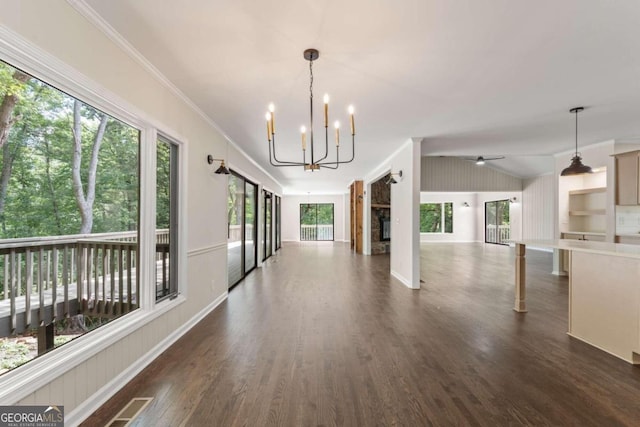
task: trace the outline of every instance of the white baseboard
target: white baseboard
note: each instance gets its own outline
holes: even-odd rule
[[[410,280],[409,280],[402,275],[393,270],[391,270],[391,275],[398,280],[407,287],[411,289],[419,289],[419,286],[416,288],[413,287]]]
[[[228,291],[227,290],[188,321],[156,345],[148,352],[143,356],[137,360],[119,375],[105,385],[95,393],[80,404],[75,409],[65,416],[65,426],[77,426],[92,414],[129,382],[163,352],[187,332],[228,297]]]
[[[562,271],[554,270],[550,273],[553,275],[557,276],[568,277],[568,273],[566,271]]]

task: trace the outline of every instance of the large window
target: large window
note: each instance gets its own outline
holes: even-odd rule
[[[334,240],[334,204],[300,204],[300,240],[305,241],[330,241]]]
[[[139,143],[140,133],[137,129],[0,61],[0,154],[2,158],[0,176],[0,371],[9,369],[135,309],[140,306],[140,284],[138,280]]]
[[[448,202],[446,203],[426,203],[420,205],[420,233],[453,233],[453,203]]]

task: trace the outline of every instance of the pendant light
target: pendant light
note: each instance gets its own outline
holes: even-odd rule
[[[578,113],[584,110],[584,107],[571,108],[570,113],[575,113],[576,130],[575,135],[575,143],[576,147],[574,156],[571,160],[570,166],[561,171],[561,176],[566,176],[593,173],[593,171],[591,167],[583,164],[580,154],[578,151]]]

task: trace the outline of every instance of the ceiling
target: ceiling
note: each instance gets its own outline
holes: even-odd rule
[[[519,176],[532,176],[553,170],[552,154],[573,149],[575,122],[570,107],[586,106],[580,117],[579,139],[580,147],[611,139],[640,137],[640,56],[638,52],[640,4],[637,0],[606,2],[598,0],[542,0],[534,2],[507,0],[462,1],[440,0],[270,0],[192,0],[186,2],[147,0],[83,0],[224,131],[238,145],[283,185],[286,193],[344,192],[349,182],[370,172],[410,138],[422,140],[422,155],[506,155],[499,165]],[[264,115],[270,102],[275,103],[279,155],[283,158],[301,159],[299,126],[308,122],[309,68],[301,53],[312,46],[320,51],[320,58],[313,64],[316,111],[321,114],[321,99],[324,92],[331,94],[330,119],[347,123],[346,106],[352,102],[356,110],[356,160],[335,170],[304,173],[301,168],[276,168],[269,166]],[[322,128],[316,127],[316,139]]]

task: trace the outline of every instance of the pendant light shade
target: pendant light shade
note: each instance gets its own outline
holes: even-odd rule
[[[570,166],[561,171],[561,176],[567,176],[594,173],[591,167],[583,164],[580,154],[578,151],[578,113],[584,110],[584,107],[577,107],[570,110],[571,113],[575,113],[576,130],[575,135],[575,143],[576,147],[575,151],[575,155],[572,157]]]

